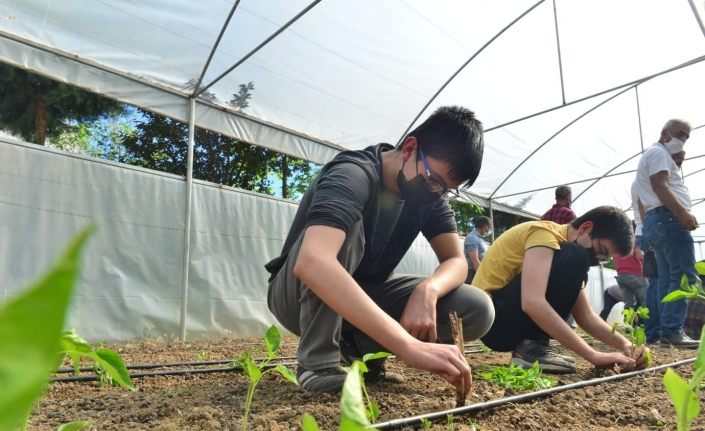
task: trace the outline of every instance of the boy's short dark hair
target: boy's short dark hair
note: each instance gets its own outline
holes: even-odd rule
[[[578,229],[584,222],[591,221],[593,225],[591,237],[597,239],[602,239],[611,240],[617,248],[618,253],[622,256],[628,255],[632,250],[634,239],[634,232],[632,228],[632,223],[628,216],[621,210],[615,207],[609,206],[600,206],[589,211],[574,220],[570,223],[573,228]]]
[[[458,106],[447,106],[439,108],[427,119],[415,129],[409,133],[407,137],[414,136],[426,155],[447,163],[450,168],[449,175],[451,179],[462,184],[466,188],[471,186],[476,180],[481,168],[484,146],[483,130],[482,123],[476,119],[472,110]],[[404,141],[396,148],[400,150]]]
[[[486,216],[479,216],[474,219],[474,224],[475,228],[481,228],[486,227],[490,225],[490,218]]]

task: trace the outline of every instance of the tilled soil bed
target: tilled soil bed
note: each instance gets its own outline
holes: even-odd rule
[[[222,373],[150,377],[133,380],[139,390],[135,392],[91,382],[53,383],[31,416],[29,430],[54,430],[62,423],[80,420],[92,420],[96,430],[241,430],[248,382],[247,377],[239,372]],[[619,381],[564,392],[522,403],[504,405],[469,415],[456,415],[451,426],[444,420],[435,421],[431,430],[675,430],[674,410],[662,383],[663,371],[656,371]],[[270,372],[260,383],[254,397],[249,424],[251,430],[297,430],[304,412],[314,416],[322,430],[336,430],[340,413],[338,396],[308,393]],[[405,375],[405,382],[368,385],[370,396],[378,402],[382,413],[378,422],[455,408],[455,392],[442,379],[429,373],[408,368],[398,360],[389,359],[389,370]],[[145,340],[106,346],[119,352],[128,365],[230,359],[263,344],[259,339],[222,339],[182,343],[157,340]],[[510,353],[482,352],[471,344],[466,355],[475,372],[488,367],[508,364]],[[516,395],[476,377],[466,405]],[[652,347],[654,366],[694,357],[695,351],[660,348]],[[577,374],[558,376],[560,385],[605,376],[579,357]],[[280,353],[282,357],[295,356],[297,338],[284,337]],[[683,377],[691,378],[693,366],[689,364],[675,370]],[[705,418],[699,417],[692,424],[692,430],[705,430]],[[403,429],[422,429],[418,426]]]

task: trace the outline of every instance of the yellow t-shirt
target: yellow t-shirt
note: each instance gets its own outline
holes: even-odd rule
[[[532,247],[541,246],[548,247],[556,250],[560,249],[560,244],[567,242],[568,225],[562,225],[549,221],[531,221],[514,226],[498,237],[488,250],[483,259],[471,284],[485,291],[490,291],[500,289],[508,285],[511,280],[521,272],[525,251]]]

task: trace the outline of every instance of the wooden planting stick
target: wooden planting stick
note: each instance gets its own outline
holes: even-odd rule
[[[448,314],[449,316],[454,343],[460,352],[464,352],[464,343],[462,319],[454,311]],[[463,381],[461,385],[456,387],[456,406],[460,407],[465,405],[466,397],[465,386]]]

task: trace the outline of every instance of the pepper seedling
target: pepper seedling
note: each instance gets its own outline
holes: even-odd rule
[[[700,345],[698,349],[694,366],[695,371],[693,376],[688,382],[681,378],[673,369],[668,368],[664,374],[663,383],[671,399],[675,409],[678,431],[685,431],[689,430],[690,422],[697,417],[700,412],[700,399],[699,394],[702,381],[705,379],[705,349],[703,345],[705,341],[705,327],[701,330]]]
[[[537,360],[530,369],[524,369],[511,363],[509,367],[501,366],[495,367],[487,371],[481,372],[477,375],[483,379],[494,383],[511,390],[516,391],[540,389],[546,389],[556,385],[557,381],[551,377],[543,375]]]
[[[272,360],[278,359],[278,352],[281,338],[279,331],[274,324],[267,331],[264,338],[267,353],[267,358],[256,363],[253,359],[251,352],[246,353],[239,358],[233,361],[233,367],[243,369],[248,377],[249,381],[242,427],[243,431],[247,431],[248,420],[252,401],[255,391],[257,385],[265,374],[272,371],[276,372],[292,383],[298,385],[296,377],[290,369],[283,365],[277,365],[274,367],[267,367]]]
[[[705,299],[705,291],[703,288],[702,280],[698,279],[692,284],[689,283],[685,274],[681,277],[680,290],[676,290],[666,295],[662,300],[663,303],[671,302],[682,299]],[[705,275],[705,262],[697,262],[695,265],[696,272],[701,275]]]
[[[623,311],[623,322],[614,322],[612,328],[612,334],[616,331],[618,327],[623,328],[626,336],[631,344],[631,354],[633,355],[635,350],[639,347],[645,344],[646,338],[644,328],[642,323],[649,318],[649,308],[639,306],[636,310],[629,308],[625,308]],[[651,363],[651,353],[649,350],[645,350],[645,363],[648,367]]]

